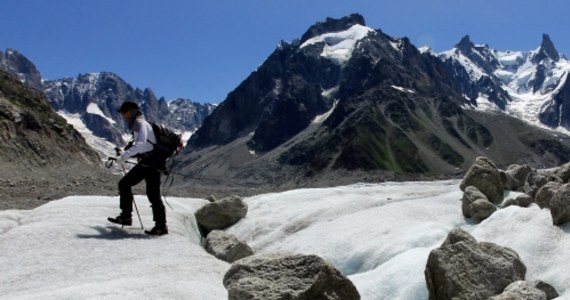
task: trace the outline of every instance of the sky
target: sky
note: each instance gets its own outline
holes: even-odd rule
[[[329,188],[293,190],[244,198],[249,207],[246,217],[225,231],[250,244],[256,254],[283,252],[318,255],[330,263],[353,282],[363,300],[428,300],[424,271],[430,251],[440,246],[450,230],[461,227],[481,242],[491,242],[515,250],[527,268],[526,281],[541,280],[552,285],[561,296],[557,300],[570,300],[570,224],[553,227],[549,209],[540,209],[536,203],[527,208],[512,206],[499,210],[478,225],[462,216],[459,180],[425,182],[387,182],[379,184],[359,184]],[[94,196],[73,196],[50,202],[32,210],[0,210],[0,299],[188,299],[213,300],[228,299],[222,280],[230,265],[211,256],[200,246],[200,237],[193,213],[209,201],[203,199],[169,197],[168,202],[173,208],[167,210],[169,234],[159,237],[150,237],[144,234],[136,218],[133,226],[123,228],[108,223],[105,219],[118,213],[119,197]],[[145,228],[152,226],[152,213],[146,197],[137,195],[136,201]],[[509,193],[507,199],[517,194]]]
[[[40,71],[44,79],[59,79],[85,73],[106,71],[116,73],[135,88],[151,88],[158,97],[163,96],[167,99],[186,98],[199,102],[219,103],[268,57],[281,40],[290,41],[300,37],[312,25],[329,17],[338,18],[355,13],[363,14],[368,26],[395,37],[407,37],[418,47],[426,45],[438,52],[450,49],[465,35],[469,35],[475,44],[487,44],[495,49],[529,51],[539,47],[543,33],[549,34],[560,53],[570,55],[570,41],[568,37],[570,2],[563,0],[549,0],[537,2],[533,0],[486,0],[478,1],[464,0],[400,1],[384,0],[249,0],[245,1],[225,0],[203,1],[175,0],[164,1],[148,0],[56,0],[1,0],[0,19],[0,50],[15,49],[30,59]]]

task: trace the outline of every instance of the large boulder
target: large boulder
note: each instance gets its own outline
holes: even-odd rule
[[[242,258],[253,255],[253,251],[246,243],[239,240],[233,235],[232,235],[220,230],[212,230],[207,236],[206,241],[205,248],[207,252],[213,255],[217,258],[230,263]]]
[[[559,296],[555,289],[552,286],[541,281],[536,281],[532,282],[526,281],[517,281],[510,284],[500,295],[490,298],[490,300],[515,300],[519,299],[524,300],[550,300],[555,298]]]
[[[541,208],[550,208],[550,205],[551,201],[554,196],[562,186],[563,184],[559,182],[556,181],[552,181],[547,183],[539,189],[536,193],[534,198],[534,202],[538,204]]]
[[[460,184],[460,188],[463,192],[469,186],[474,186],[480,191],[493,203],[501,203],[503,199],[504,188],[502,179],[499,171],[492,161],[485,157],[479,156],[476,159],[463,178]]]
[[[235,224],[247,214],[248,208],[247,204],[238,196],[231,196],[220,200],[206,204],[195,212],[196,219],[199,225],[205,230],[206,234],[215,229],[224,229]]]
[[[477,242],[473,236],[461,229],[454,229],[449,234],[447,238],[440,247],[432,250],[428,258],[425,274],[430,300],[447,300],[456,299],[485,300],[503,292],[508,285],[519,280],[525,280],[526,268],[516,252],[508,248],[502,247],[493,243]]]
[[[570,221],[570,182],[561,186],[552,199],[550,203],[550,210],[554,225],[561,225]]]
[[[352,282],[345,277],[335,268],[316,255],[290,255],[278,253],[270,253],[251,256],[234,262],[224,277],[223,283],[228,291],[228,300],[255,300],[278,299],[301,300],[345,300],[360,299],[360,295]]]

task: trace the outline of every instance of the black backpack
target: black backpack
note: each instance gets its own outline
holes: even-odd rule
[[[155,144],[149,141],[149,143],[153,144],[155,153],[166,159],[170,157],[183,147],[182,139],[181,135],[176,133],[170,129],[161,124],[157,124],[153,122],[148,122],[152,127],[154,133],[157,141],[157,143]]]

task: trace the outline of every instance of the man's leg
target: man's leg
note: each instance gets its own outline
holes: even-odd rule
[[[145,179],[146,183],[146,190],[147,196],[151,204],[153,214],[153,218],[155,222],[155,228],[147,233],[152,234],[162,235],[167,233],[166,218],[165,206],[164,205],[160,193],[160,178],[161,174],[160,171],[154,169],[148,168],[147,170]]]
[[[136,165],[119,181],[118,185],[120,197],[120,206],[122,213],[120,214],[129,217],[132,215],[133,199],[132,186],[133,186],[141,182],[145,177],[145,172],[144,168],[138,165]]]

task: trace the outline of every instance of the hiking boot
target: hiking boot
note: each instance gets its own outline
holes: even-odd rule
[[[113,223],[118,224],[125,226],[131,226],[132,224],[132,218],[129,216],[125,216],[121,214],[115,218],[107,218],[107,220]]]
[[[168,228],[165,226],[156,226],[150,230],[145,230],[145,233],[149,235],[158,236],[168,234]]]

